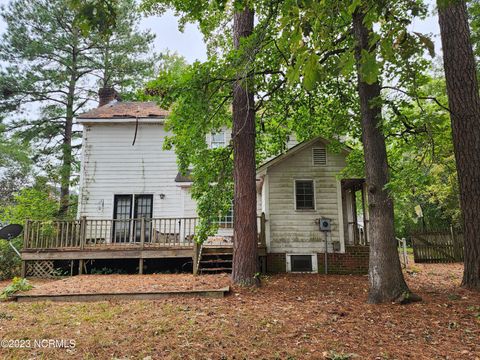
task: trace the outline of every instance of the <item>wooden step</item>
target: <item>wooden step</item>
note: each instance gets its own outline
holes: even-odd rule
[[[223,256],[229,256],[231,258],[233,254],[223,253],[202,253],[202,257],[209,257],[218,256],[216,257]]]
[[[209,264],[226,263],[232,263],[232,260],[230,259],[214,259],[212,260],[201,260],[200,263],[203,264]]]
[[[232,268],[220,267],[216,268],[202,268],[201,267],[200,272],[210,272],[223,271],[227,271],[231,272],[232,270]]]
[[[233,254],[233,248],[205,248],[205,246],[202,250],[203,253],[206,254],[218,253],[221,254]]]

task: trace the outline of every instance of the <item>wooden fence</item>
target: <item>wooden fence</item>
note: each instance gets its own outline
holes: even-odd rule
[[[411,236],[415,263],[440,263],[463,262],[463,235],[457,234],[452,230],[451,230],[435,231],[423,231],[412,233]]]

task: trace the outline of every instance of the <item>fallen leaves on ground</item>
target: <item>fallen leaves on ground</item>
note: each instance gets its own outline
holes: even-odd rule
[[[223,299],[191,298],[172,298],[154,301],[121,301],[86,303],[0,303],[0,337],[4,339],[75,339],[75,348],[0,349],[0,358],[99,359],[323,359],[328,358],[349,359],[480,359],[480,294],[460,288],[462,266],[458,264],[438,265],[424,265],[414,264],[405,275],[411,289],[423,298],[422,302],[403,306],[394,304],[374,305],[366,303],[368,282],[366,276],[344,276],[308,274],[284,274],[266,277],[260,288],[248,288],[234,287],[230,295]],[[177,278],[180,286],[189,286],[177,275],[162,275],[166,284],[174,286]],[[225,282],[225,276],[198,276],[211,284]],[[61,282],[51,282],[52,289]],[[103,275],[108,280],[111,275]]]

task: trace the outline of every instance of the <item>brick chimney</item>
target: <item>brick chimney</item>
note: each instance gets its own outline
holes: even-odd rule
[[[115,89],[112,87],[103,87],[105,88],[100,88],[98,92],[99,98],[99,107],[103,106],[107,104],[116,99],[118,100],[119,96]]]

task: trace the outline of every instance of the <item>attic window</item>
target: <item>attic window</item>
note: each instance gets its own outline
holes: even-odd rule
[[[326,149],[324,148],[313,148],[312,150],[313,166],[326,166],[327,164],[327,158]]]
[[[225,132],[221,131],[221,132],[211,134],[211,141],[210,148],[214,149],[218,148],[223,147],[226,145],[225,136]]]

